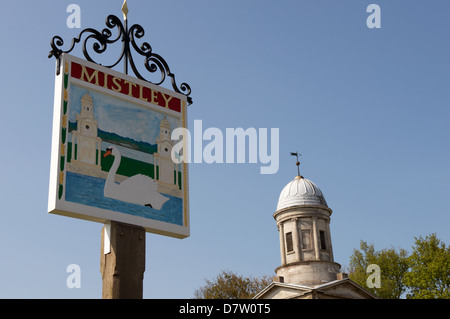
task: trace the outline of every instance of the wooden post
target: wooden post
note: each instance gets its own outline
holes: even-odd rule
[[[111,221],[110,225],[105,225],[102,229],[101,244],[101,256],[100,267],[103,283],[102,299],[143,299],[143,280],[145,269],[145,229],[142,227]],[[110,252],[105,251],[105,241],[108,241],[107,235],[109,235],[110,247]],[[110,227],[109,234],[105,234],[107,227]]]

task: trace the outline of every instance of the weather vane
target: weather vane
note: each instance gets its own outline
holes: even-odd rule
[[[300,174],[299,168],[300,164],[299,160],[299,156],[303,156],[297,152],[293,153],[295,152],[291,152],[290,155],[292,156],[296,156],[297,159],[296,164],[298,172],[298,176],[302,176]]]

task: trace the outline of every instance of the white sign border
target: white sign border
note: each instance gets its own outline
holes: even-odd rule
[[[187,97],[181,94],[113,70],[63,53],[61,61],[61,73],[55,77],[55,83],[51,161],[48,204],[48,213],[108,224],[111,220],[143,227],[148,232],[176,238],[185,238],[190,236],[190,225],[188,177],[188,164],[183,162],[183,225],[178,225],[161,221],[103,209],[66,201],[59,198],[59,184],[66,185],[64,172],[67,165],[66,151],[67,147],[67,134],[65,144],[62,146],[62,129],[65,124],[68,135],[68,126],[67,121],[63,124],[64,116],[64,100],[68,101],[70,82],[111,96],[130,101],[141,106],[150,108],[163,113],[181,118],[183,127],[187,128]],[[71,61],[101,72],[147,87],[152,90],[160,92],[181,99],[181,114],[172,110],[153,105],[147,102],[86,82],[70,77]],[[64,77],[69,73],[67,88],[65,90]],[[61,157],[64,153],[64,168],[61,172]]]

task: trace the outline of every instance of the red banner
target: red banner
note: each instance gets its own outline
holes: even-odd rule
[[[103,72],[79,64],[75,62],[72,62],[71,67],[71,76],[77,79],[105,88],[149,103],[173,110],[177,112],[181,112],[181,101],[177,98],[167,94],[154,90],[150,88]]]

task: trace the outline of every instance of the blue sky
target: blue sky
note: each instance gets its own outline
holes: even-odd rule
[[[410,250],[416,236],[434,233],[450,244],[448,204],[450,172],[449,125],[450,26],[448,22],[449,1],[320,0],[284,1],[210,1],[204,0],[136,1],[130,0],[129,24],[141,24],[146,32],[144,39],[151,44],[154,51],[165,58],[179,83],[186,82],[191,86],[194,103],[189,107],[188,124],[201,119],[204,128],[280,128],[280,168],[276,175],[259,175],[260,164],[190,164],[190,189],[191,237],[181,240],[147,234],[146,270],[144,280],[144,298],[190,298],[198,287],[225,268],[248,276],[274,275],[274,269],[280,265],[278,233],[273,216],[281,189],[296,176],[295,160],[288,152],[300,151],[301,174],[319,186],[332,210],[331,228],[335,261],[346,267],[353,249],[363,240],[374,243],[376,249],[399,247]],[[55,61],[47,58],[52,36],[61,35],[67,47],[83,28],[103,29],[107,14],[121,15],[122,1],[10,1],[2,4],[1,28],[7,31],[2,38],[0,87],[2,96],[0,124],[2,178],[0,250],[2,254],[0,298],[101,298],[100,253],[100,224],[47,214],[47,204],[52,126]],[[381,7],[381,29],[368,29],[366,8],[373,2]],[[67,29],[67,5],[77,3],[81,9],[81,29]],[[81,270],[81,288],[68,289],[66,267],[77,263]],[[73,54],[82,56],[78,48]]]
[[[141,107],[123,100],[118,100],[97,92],[92,91],[88,93],[93,97],[94,105],[94,116],[98,121],[99,129],[108,132],[113,132],[122,136],[135,139],[137,141],[142,141],[154,144],[156,143],[156,137],[159,136],[159,123],[164,118],[163,114],[157,112],[143,111]],[[76,85],[72,85],[71,90],[72,107],[70,111],[69,121],[76,122],[76,116],[81,110],[81,97],[87,93],[86,89]],[[178,119],[172,116],[165,116],[170,123],[172,128],[180,126]],[[127,114],[122,110],[127,110]]]

